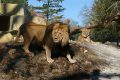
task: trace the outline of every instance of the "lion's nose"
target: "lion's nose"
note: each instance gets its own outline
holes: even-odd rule
[[[57,39],[56,37],[55,39]]]

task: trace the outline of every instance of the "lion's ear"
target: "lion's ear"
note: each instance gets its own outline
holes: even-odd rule
[[[56,23],[54,26],[54,29],[57,29],[60,25],[60,23]]]

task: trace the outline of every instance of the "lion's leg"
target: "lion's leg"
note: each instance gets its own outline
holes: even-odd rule
[[[51,63],[55,61],[51,58],[51,49],[49,47],[45,46],[44,46],[46,53],[46,57],[48,62]]]
[[[75,63],[77,61],[73,59],[72,59],[70,54],[67,54],[66,56],[70,62],[71,63]]]
[[[24,45],[23,50],[24,48],[25,53],[31,57],[33,57],[34,56],[32,52],[29,51],[30,41],[31,43],[32,37],[30,37],[24,36]]]

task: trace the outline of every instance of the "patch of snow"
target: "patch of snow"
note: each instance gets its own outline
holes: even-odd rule
[[[100,80],[120,80],[120,49],[117,48],[113,46],[107,45],[100,43],[98,44],[94,43],[96,44],[86,43],[81,45],[85,47],[86,47],[93,51],[99,56],[101,57],[99,58],[102,58],[106,60],[109,64],[110,65],[106,67],[101,73],[99,77]]]

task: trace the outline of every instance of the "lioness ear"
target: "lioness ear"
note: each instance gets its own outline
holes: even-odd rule
[[[65,20],[64,21],[65,24],[70,24],[70,19],[67,19]]]
[[[54,29],[58,28],[60,25],[60,23],[56,23],[54,26]]]

